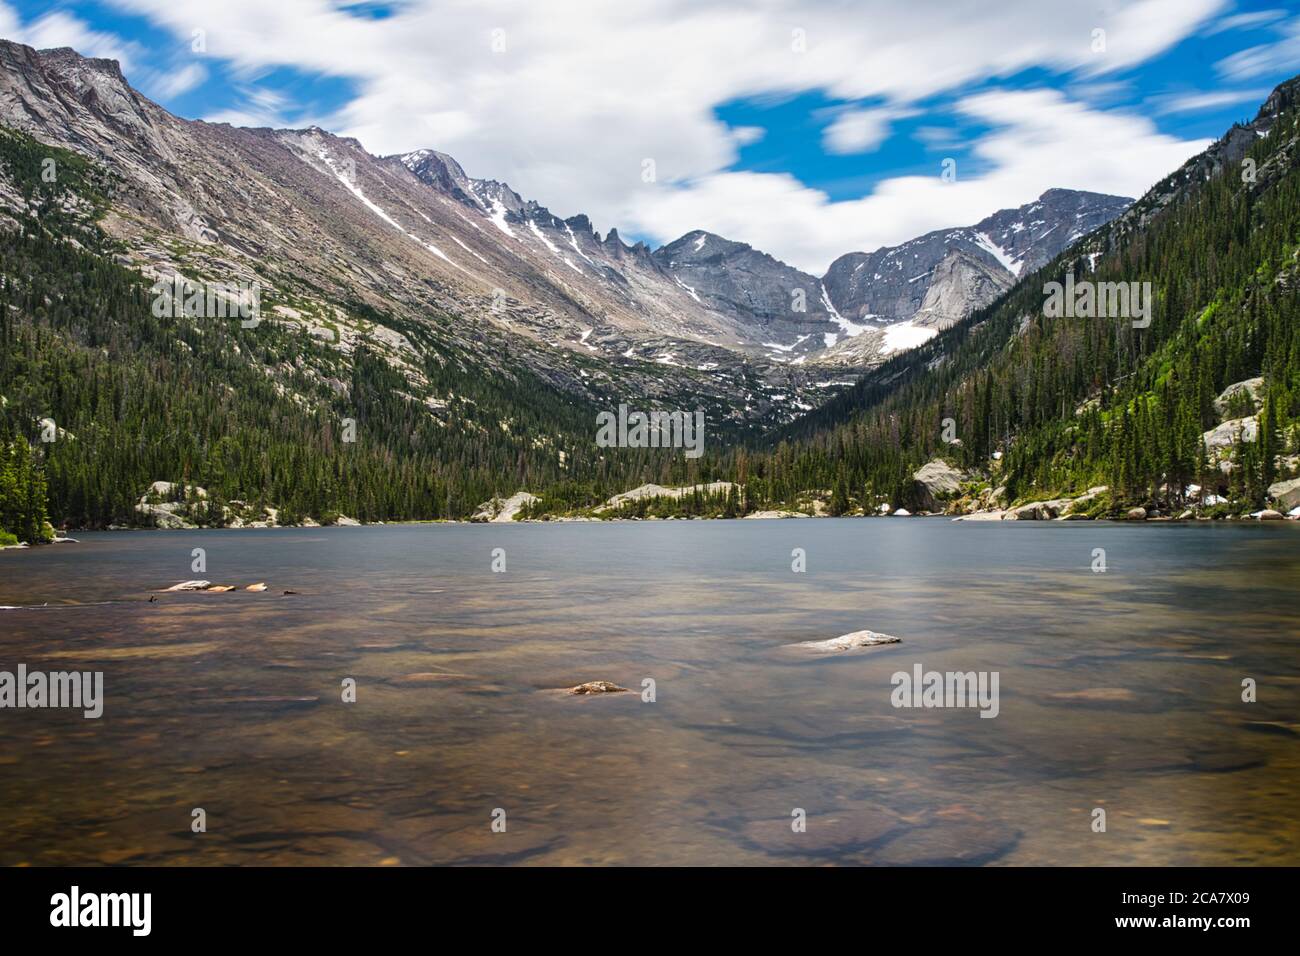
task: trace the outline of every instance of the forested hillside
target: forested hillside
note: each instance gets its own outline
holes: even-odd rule
[[[797,488],[823,488],[910,505],[915,468],[939,456],[1005,487],[1005,501],[1055,497],[1105,483],[1112,492],[1099,511],[1129,503],[1182,501],[1190,484],[1212,488],[1247,507],[1262,505],[1266,487],[1279,476],[1279,457],[1297,452],[1300,394],[1300,173],[1297,158],[1299,81],[1280,86],[1250,127],[1238,127],[1215,147],[1163,181],[1126,213],[1020,283],[1002,299],[920,349],[903,355],[863,379],[856,388],[774,436],[774,447],[748,460],[761,497],[788,500]],[[1155,298],[1151,326],[1137,329],[1127,318],[1044,318],[1044,283],[1066,276],[1097,281],[1151,282]],[[1227,469],[1213,465],[1202,435],[1220,418],[1213,401],[1228,386],[1261,375],[1257,441],[1242,441]]]
[[[44,520],[71,527],[150,522],[136,502],[154,480],[208,489],[188,514],[200,525],[252,519],[274,505],[282,523],[347,515],[363,521],[467,517],[486,498],[527,490],[541,498],[522,511],[527,518],[591,512],[612,495],[642,483],[734,482],[727,490],[629,502],[615,513],[630,516],[740,516],[762,509],[844,514],[934,506],[913,474],[936,457],[960,470],[964,507],[999,508],[1107,487],[1088,499],[1087,517],[1116,515],[1137,504],[1163,514],[1193,504],[1201,515],[1243,514],[1266,505],[1270,485],[1300,471],[1300,79],[1277,88],[1253,123],[1239,127],[1157,185],[1119,218],[1087,236],[990,305],[919,348],[900,355],[821,408],[762,440],[740,443],[711,419],[703,458],[691,461],[675,450],[599,448],[594,441],[596,412],[638,396],[609,394],[607,407],[564,393],[523,368],[488,373],[470,350],[440,334],[458,317],[431,313],[419,321],[383,316],[383,325],[418,343],[423,367],[398,371],[391,353],[363,337],[351,350],[336,348],[290,323],[158,318],[150,310],[149,280],[114,263],[112,245],[94,223],[112,197],[112,178],[83,159],[56,150],[63,173],[57,187],[41,180],[41,162],[52,150],[20,134],[0,133],[0,167],[27,207],[0,236],[0,527],[27,540],[41,537]],[[1124,317],[1048,318],[1043,287],[1070,274],[1079,282],[1150,283],[1153,296],[1149,325]],[[479,343],[508,360],[508,338]],[[349,312],[365,317],[368,306],[349,301]]]
[[[384,354],[363,341],[348,355],[291,325],[268,321],[246,329],[238,321],[154,316],[149,280],[114,263],[111,244],[94,223],[113,188],[112,179],[79,156],[0,130],[0,166],[27,206],[0,235],[0,464],[0,528],[25,540],[40,540],[43,520],[76,528],[151,522],[135,508],[145,489],[158,480],[205,488],[210,496],[186,514],[189,521],[217,525],[276,506],[282,523],[347,515],[363,521],[463,517],[494,493],[573,482],[611,493],[642,472],[647,458],[593,445],[595,409],[520,369],[511,377],[486,374],[470,355],[447,348],[437,334],[447,315],[398,326],[433,356],[419,372],[429,395],[452,396],[444,403],[415,396]],[[59,163],[57,184],[42,179],[42,162],[52,157]],[[351,314],[366,315],[365,305],[348,303]]]

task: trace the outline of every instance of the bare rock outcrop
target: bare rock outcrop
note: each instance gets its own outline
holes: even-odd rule
[[[513,521],[523,508],[541,499],[525,491],[521,491],[507,498],[494,497],[480,505],[470,520],[474,522],[485,522],[500,523]]]

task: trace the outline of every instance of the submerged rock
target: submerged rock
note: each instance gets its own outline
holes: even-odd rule
[[[903,825],[898,813],[882,808],[871,808],[823,815],[809,813],[803,832],[796,832],[792,827],[793,818],[789,816],[751,822],[743,830],[744,839],[771,854],[822,855],[838,855],[868,848],[897,833]]]
[[[1047,696],[1053,699],[1067,701],[1108,702],[1128,702],[1136,700],[1136,695],[1132,690],[1125,688],[1098,687],[1073,691],[1052,693]]]
[[[837,652],[885,644],[900,643],[901,639],[893,636],[868,630],[861,630],[830,639],[819,641],[801,642],[785,646],[819,652]]]
[[[1019,831],[997,820],[940,820],[927,826],[912,828],[887,843],[871,861],[891,865],[930,866],[983,865],[1004,856],[1017,846],[1020,836]]]
[[[449,672],[417,672],[393,677],[388,679],[389,684],[397,686],[428,686],[451,680],[469,679],[469,675]]]

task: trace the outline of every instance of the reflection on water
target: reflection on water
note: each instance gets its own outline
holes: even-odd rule
[[[0,669],[103,670],[106,714],[97,722],[70,711],[0,710],[0,864],[846,863],[1147,864],[1298,864],[1300,688],[1300,525],[955,524],[941,520],[829,520],[404,527],[82,534],[82,544],[0,554],[0,605],[51,604],[51,608],[0,611]],[[973,710],[893,709],[889,675],[921,661],[926,669],[1000,672],[1000,716],[989,721]],[[817,659],[779,651],[779,646],[865,628],[902,636],[904,643]],[[207,578],[225,584],[269,583],[266,593],[148,594],[190,576],[191,548],[206,548]],[[549,691],[594,679],[609,679],[636,692],[572,699]],[[790,832],[792,808],[807,810],[807,833]],[[206,810],[208,833],[190,832],[192,808]],[[1258,703],[1240,701],[1244,677],[1258,681]],[[340,702],[343,678],[357,679],[357,703]],[[790,572],[793,547],[806,549],[807,573]],[[1095,547],[1107,549],[1107,574],[1090,572]],[[506,549],[508,572],[491,573],[492,550]],[[1095,807],[1107,809],[1107,833],[1091,832]],[[507,832],[491,832],[493,809],[506,810]],[[655,680],[656,702],[641,701],[642,679]]]

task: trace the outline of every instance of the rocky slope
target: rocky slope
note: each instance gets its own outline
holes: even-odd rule
[[[864,328],[865,334],[853,336],[821,357],[822,362],[868,363],[873,355],[898,352],[900,344],[924,341],[991,302],[1014,285],[1018,278],[1037,270],[1071,244],[1121,214],[1132,201],[1124,197],[1051,188],[1030,204],[997,212],[973,226],[935,231],[895,247],[884,247],[872,253],[851,253],[833,261],[823,282],[831,304],[848,321]]]
[[[562,218],[497,181],[473,178],[451,157],[429,148],[389,158],[370,156],[359,143],[316,128],[301,130],[246,129],[179,119],[131,89],[115,61],[86,58],[68,49],[39,51],[0,39],[0,123],[88,156],[115,174],[116,186],[103,226],[123,244],[122,262],[151,274],[261,284],[268,319],[293,324],[345,351],[362,335],[379,341],[395,368],[410,372],[422,363],[432,345],[403,331],[410,322],[432,327],[440,348],[501,372],[505,354],[556,386],[598,403],[612,398],[709,409],[711,420],[751,429],[786,420],[820,403],[854,375],[1000,293],[1013,275],[999,261],[1037,263],[1072,235],[1122,208],[1114,198],[1052,190],[1036,204],[990,217],[975,228],[921,238],[898,249],[840,259],[823,282],[744,244],[696,231],[658,250],[625,242],[613,228],[602,237],[583,214]],[[898,277],[919,268],[927,277],[912,284]],[[882,328],[913,318],[921,330]]]

